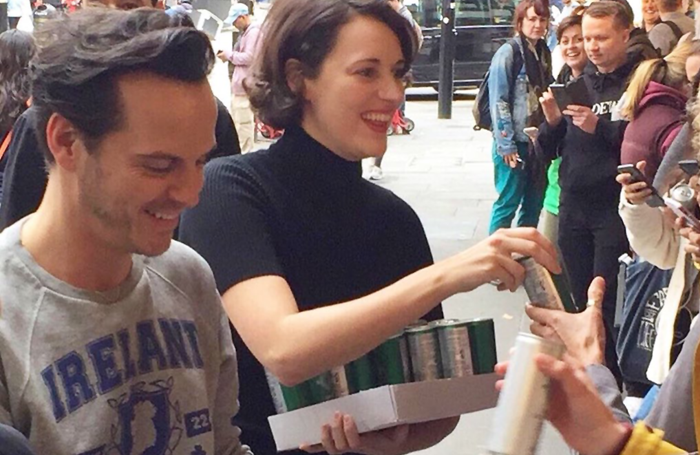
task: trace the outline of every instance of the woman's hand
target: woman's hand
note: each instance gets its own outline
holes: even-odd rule
[[[503,156],[503,159],[506,164],[507,165],[512,169],[514,169],[518,167],[519,156],[517,152],[516,152],[506,155]]]
[[[519,256],[529,256],[557,275],[562,272],[558,262],[555,248],[543,235],[533,228],[512,228],[499,230],[473,247],[459,254],[442,261],[436,265],[445,269],[445,273],[453,291],[450,295],[459,292],[468,292],[486,283],[497,282],[499,290],[509,290],[513,292],[522,284],[525,272],[523,267],[513,258]]]
[[[616,421],[611,412],[599,397],[597,391],[583,368],[573,363],[558,360],[548,355],[538,354],[535,358],[537,366],[542,373],[550,379],[550,391],[547,418],[560,433],[568,445],[576,451],[590,455],[608,455],[621,446],[628,435],[628,431],[624,425]],[[506,362],[496,366],[496,372],[504,376],[508,366]],[[497,387],[502,388],[505,381],[498,381]]]
[[[652,191],[648,186],[646,182],[635,182],[631,174],[623,173],[616,176],[616,181],[622,185],[625,199],[632,205],[638,205],[643,203],[651,196]],[[646,161],[640,161],[635,166],[643,173],[646,166]]]
[[[542,97],[538,98],[540,103],[547,122],[550,126],[556,126],[561,122],[562,118],[562,114],[557,104],[551,89],[547,90],[549,91],[543,93]]]
[[[333,422],[322,427],[322,444],[313,445],[303,444],[300,449],[310,453],[315,453],[325,451],[332,455],[348,452],[362,453],[369,455],[398,455],[427,448],[437,443],[453,431],[459,419],[458,417],[444,419],[412,425],[402,425],[382,430],[360,434],[354,420],[351,416],[336,412]]]

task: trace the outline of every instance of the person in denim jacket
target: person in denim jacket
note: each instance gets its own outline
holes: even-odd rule
[[[492,153],[494,164],[494,176],[496,189],[499,195],[493,206],[489,230],[490,234],[501,228],[509,228],[520,206],[520,214],[517,222],[518,226],[536,227],[543,202],[544,192],[544,169],[531,164],[528,154],[529,140],[523,129],[529,126],[538,125],[542,116],[537,97],[552,82],[551,67],[551,55],[544,39],[550,16],[547,0],[523,0],[517,6],[514,16],[515,37],[497,51],[491,63],[488,87],[494,138]],[[521,66],[515,81],[511,79],[518,61]]]

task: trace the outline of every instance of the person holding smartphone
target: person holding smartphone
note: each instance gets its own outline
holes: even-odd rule
[[[646,161],[644,172],[647,178],[652,182],[663,158],[682,128],[686,106],[691,90],[689,81],[694,77],[688,73],[686,66],[691,55],[700,54],[700,42],[684,41],[667,57],[643,61],[636,69],[626,92],[626,102],[621,114],[630,120],[622,142],[620,159],[622,164],[634,164],[640,161]]]
[[[608,330],[607,358],[611,365],[616,365],[615,342],[612,330],[614,321],[617,284],[618,257],[629,250],[623,223],[616,211],[621,187],[615,180],[619,161],[620,147],[626,123],[620,119],[616,106],[626,87],[626,82],[636,62],[627,60],[626,51],[633,20],[621,4],[606,1],[593,3],[584,13],[582,23],[584,46],[590,63],[584,70],[582,76],[589,93],[592,107],[569,105],[562,113],[551,91],[544,93],[541,101],[546,120],[540,127],[538,142],[544,153],[553,158],[558,152],[562,159],[559,175],[561,190],[559,218],[559,246],[570,277],[573,294],[578,306],[586,303],[586,289],[594,276],[602,276],[608,285],[609,291],[603,304],[603,313]]]
[[[514,16],[514,25],[516,36],[501,46],[492,59],[488,78],[489,103],[493,127],[492,157],[494,165],[494,179],[498,197],[492,207],[489,234],[501,228],[509,228],[519,209],[517,226],[537,227],[543,202],[545,183],[545,167],[537,164],[533,154],[529,152],[531,145],[524,128],[539,125],[543,117],[537,98],[552,82],[551,55],[543,38],[548,30],[550,12],[547,0],[523,0],[517,5]]]
[[[581,25],[582,20],[581,14],[575,13],[565,18],[558,27],[556,33],[559,44],[558,48],[565,63],[557,77],[556,82],[560,84],[565,84],[574,80],[581,76],[585,67],[589,63],[585,51]],[[542,232],[558,249],[559,211],[559,202],[561,189],[559,185],[559,171],[561,159],[557,150],[556,157],[548,167],[547,176],[547,186],[543,205]]]

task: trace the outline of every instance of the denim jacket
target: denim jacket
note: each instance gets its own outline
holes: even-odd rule
[[[489,72],[489,103],[492,121],[494,139],[497,144],[497,153],[502,156],[508,155],[517,152],[516,142],[528,142],[529,140],[523,129],[528,126],[527,121],[529,116],[537,107],[537,99],[529,101],[529,97],[536,98],[528,82],[524,63],[513,85],[511,81],[512,69],[514,61],[513,46],[507,43],[499,48],[492,59]],[[519,41],[521,55],[523,43],[520,37],[515,37]],[[510,86],[513,86],[514,94],[510,93]]]

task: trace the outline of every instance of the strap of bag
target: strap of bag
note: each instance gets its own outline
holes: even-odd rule
[[[683,36],[683,32],[682,31],[676,23],[672,21],[663,21],[659,24],[664,24],[670,28],[674,34],[676,38],[676,40],[678,40]]]
[[[0,159],[3,159],[2,158],[9,147],[9,145],[11,141],[12,135],[12,131],[10,130],[6,135],[1,145],[0,146]]]

